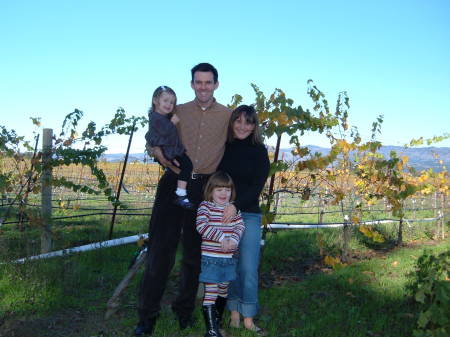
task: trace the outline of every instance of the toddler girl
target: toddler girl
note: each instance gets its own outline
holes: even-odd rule
[[[195,209],[195,205],[188,200],[186,190],[187,182],[193,170],[193,166],[191,161],[185,152],[185,149],[177,132],[176,125],[180,119],[173,113],[176,105],[176,94],[172,89],[166,86],[160,86],[154,91],[152,99],[152,107],[149,113],[149,130],[145,136],[147,142],[150,147],[160,147],[165,158],[170,161],[176,160],[179,164],[180,171],[177,185],[176,196],[173,203],[186,209]]]
[[[204,193],[205,200],[200,203],[197,213],[196,227],[202,238],[201,253],[201,272],[199,280],[204,283],[205,290],[202,309],[207,329],[206,337],[222,337],[219,327],[226,302],[229,281],[236,279],[236,259],[232,256],[236,253],[239,242],[244,230],[244,224],[240,213],[236,214],[229,223],[222,223],[224,208],[235,198],[235,189],[232,179],[227,173],[219,171],[213,174],[207,182]]]

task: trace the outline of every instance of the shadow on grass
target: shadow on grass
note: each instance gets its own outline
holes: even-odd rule
[[[417,317],[417,308],[411,305],[404,291],[405,275],[411,269],[414,262],[410,256],[419,256],[419,250],[397,250],[390,256],[354,264],[328,274],[323,272],[308,275],[305,265],[310,261],[314,264],[319,252],[316,242],[316,231],[299,233],[281,233],[268,240],[263,258],[262,269],[269,274],[293,276],[271,282],[272,288],[262,288],[260,292],[261,307],[258,324],[265,328],[271,337],[386,336],[410,336]],[[19,336],[23,337],[130,336],[137,319],[136,302],[137,285],[140,279],[138,274],[122,298],[120,310],[108,322],[103,319],[106,302],[125,273],[136,246],[124,246],[55,259],[48,263],[36,263],[19,266],[8,266],[5,271],[10,276],[0,278],[0,337]],[[195,327],[184,332],[180,331],[168,306],[175,295],[178,276],[178,265],[171,275],[165,296],[162,303],[162,312],[154,336],[199,336],[205,333],[200,311],[200,298],[195,313],[197,320]],[[250,337],[256,335],[239,329],[226,329],[227,337]],[[336,237],[333,233],[324,239],[331,243]]]
[[[356,279],[355,273],[341,272],[332,275],[323,274],[314,276],[306,282],[299,284],[292,284],[276,289],[270,289],[263,293],[263,300],[265,304],[261,313],[261,319],[272,334],[276,332],[276,336],[319,336],[323,337],[348,336],[411,336],[417,314],[416,309],[402,292],[372,287],[372,283],[377,282],[375,276],[370,274],[364,274]]]

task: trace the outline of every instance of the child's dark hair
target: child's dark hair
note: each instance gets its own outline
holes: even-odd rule
[[[166,92],[174,96],[175,98],[175,106],[176,104],[177,97],[176,95],[174,91],[174,90],[167,86],[159,86],[154,92],[152,98],[152,106],[151,110],[154,111],[155,111],[155,101],[157,101],[162,94],[162,93]]]
[[[218,171],[213,174],[209,178],[204,190],[204,199],[208,201],[213,201],[213,191],[215,188],[224,187],[231,189],[231,194],[230,201],[234,201],[236,193],[235,192],[235,187],[232,178],[226,173],[222,171]]]

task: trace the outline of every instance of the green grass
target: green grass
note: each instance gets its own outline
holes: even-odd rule
[[[261,308],[258,323],[267,330],[270,336],[410,336],[417,319],[418,308],[411,304],[409,295],[405,291],[407,276],[424,247],[406,248],[393,248],[392,244],[396,237],[396,227],[391,225],[375,226],[388,239],[382,244],[373,244],[354,228],[350,245],[353,264],[334,270],[322,265],[317,241],[318,235],[322,236],[324,253],[338,257],[341,247],[341,229],[300,230],[284,231],[269,234],[264,249],[261,271],[263,286],[260,291]],[[46,260],[29,262],[22,265],[8,263],[0,265],[0,336],[13,336],[12,331],[18,336],[129,336],[136,323],[136,301],[137,287],[142,271],[136,277],[123,296],[121,310],[109,321],[103,320],[106,302],[126,272],[137,246],[128,245]],[[110,224],[103,216],[54,222],[55,246],[59,249],[106,239]],[[0,244],[1,260],[5,262],[38,249],[39,229],[35,228],[18,233],[13,226],[3,226]],[[198,321],[195,327],[181,333],[169,308],[170,299],[174,297],[178,274],[178,264],[170,278],[155,336],[199,336],[203,334],[203,324],[199,308],[195,312]],[[146,232],[148,219],[144,217],[119,217],[115,227],[114,237],[119,237]],[[405,227],[405,242],[430,239],[426,231],[432,232],[434,224]],[[450,249],[450,239],[427,247],[437,252]],[[254,336],[254,334],[238,329],[226,329],[228,336]],[[58,328],[51,330],[46,327],[57,324]]]
[[[348,266],[334,272],[315,275],[300,283],[292,283],[262,292],[262,301],[264,305],[262,317],[268,324],[269,329],[274,336],[300,336],[411,336],[417,317],[417,308],[411,305],[410,299],[405,292],[405,286],[408,281],[407,275],[412,269],[417,258],[422,252],[424,248],[402,248],[394,251],[385,258],[376,258]],[[450,249],[449,240],[431,248],[436,253]]]

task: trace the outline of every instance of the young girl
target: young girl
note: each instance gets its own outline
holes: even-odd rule
[[[149,130],[145,136],[147,142],[150,147],[160,147],[165,158],[170,161],[176,160],[179,164],[181,170],[177,184],[176,196],[173,203],[186,209],[195,209],[195,206],[188,200],[186,190],[187,182],[192,172],[193,168],[192,162],[186,154],[175,125],[179,122],[179,118],[173,113],[176,103],[176,94],[170,87],[164,86],[160,86],[154,91],[152,99],[152,107],[149,113]]]
[[[232,179],[227,173],[219,171],[213,174],[207,182],[204,193],[205,200],[200,204],[197,214],[196,227],[202,238],[201,253],[202,251],[200,282],[204,283],[205,290],[202,308],[207,329],[206,337],[222,337],[219,327],[226,302],[229,281],[235,280],[236,274],[236,260],[233,256],[236,252],[241,237],[244,231],[244,225],[240,213],[236,214],[229,223],[222,223],[224,208],[235,199],[235,189]]]

